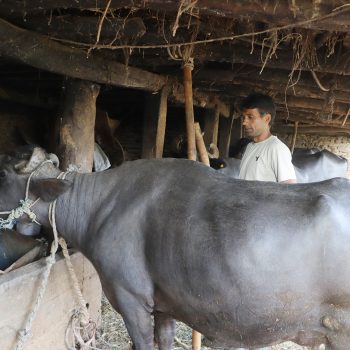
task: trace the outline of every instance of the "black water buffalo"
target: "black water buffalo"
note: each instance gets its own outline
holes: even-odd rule
[[[292,160],[295,170],[298,183],[305,183],[316,182],[338,177],[346,177],[348,164],[346,159],[328,151],[329,150],[315,151],[305,149],[305,151],[299,151],[293,154]],[[239,175],[240,159],[232,158],[227,158],[225,159],[210,159],[211,166],[227,176],[238,179]]]
[[[48,226],[47,212],[48,202],[58,196],[56,210],[57,227],[67,241],[81,251],[94,265],[100,277],[104,292],[115,309],[122,315],[136,350],[150,350],[154,348],[154,334],[160,350],[171,350],[175,319],[182,321],[203,334],[212,346],[229,347],[262,347],[290,340],[302,345],[315,346],[325,342],[330,350],[348,350],[350,341],[350,183],[345,179],[334,179],[320,183],[288,185],[231,179],[210,168],[193,161],[174,159],[129,161],[117,168],[98,173],[86,174],[70,173],[65,180],[54,179],[60,172],[50,164],[43,165],[30,183],[30,198],[42,198],[33,208],[42,224]],[[44,158],[37,150],[27,164],[16,165],[16,160],[7,159],[0,164],[0,211],[15,208],[24,195],[28,175]],[[153,330],[151,315],[155,316],[155,334]]]

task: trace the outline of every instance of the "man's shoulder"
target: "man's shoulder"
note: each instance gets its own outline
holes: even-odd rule
[[[273,148],[279,150],[277,149],[288,150],[286,151],[290,152],[288,146],[276,136],[271,136],[269,140],[269,147]]]

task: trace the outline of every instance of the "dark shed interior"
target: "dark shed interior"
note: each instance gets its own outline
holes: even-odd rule
[[[171,156],[173,139],[185,132],[184,110],[183,63],[192,65],[193,102],[195,107],[195,119],[201,122],[202,129],[208,129],[208,119],[220,114],[219,148],[224,156],[228,149],[220,144],[220,138],[226,146],[242,135],[237,107],[240,99],[253,91],[268,93],[273,97],[277,107],[277,118],[272,131],[285,134],[300,133],[333,136],[348,136],[350,131],[349,121],[350,107],[350,83],[347,77],[350,71],[349,5],[344,1],[217,1],[195,0],[103,1],[99,0],[87,1],[64,0],[59,2],[49,0],[19,1],[2,0],[0,4],[0,33],[2,44],[0,48],[0,95],[2,139],[1,148],[6,151],[21,142],[37,143],[54,150],[59,142],[55,133],[67,95],[67,82],[73,79],[85,80],[100,85],[96,105],[98,111],[107,112],[109,118],[114,121],[114,132],[120,147],[116,147],[115,165],[123,159],[133,159],[145,156],[144,119],[149,118],[148,106],[165,86],[168,91],[168,116],[163,156]],[[103,137],[96,132],[95,139],[103,144]],[[229,137],[224,131],[230,129]]]

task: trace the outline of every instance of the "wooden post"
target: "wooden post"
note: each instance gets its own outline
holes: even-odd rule
[[[164,144],[166,126],[167,108],[167,99],[169,91],[168,88],[164,87],[161,91],[159,110],[158,117],[158,121],[156,138],[155,151],[155,158],[162,158],[163,154]]]
[[[199,156],[200,161],[204,164],[208,166],[210,166],[210,164],[208,154],[205,145],[200,126],[198,122],[197,121],[194,125],[195,133],[195,137],[197,149]],[[201,348],[201,335],[198,331],[192,330],[192,350],[200,350]]]
[[[62,118],[60,128],[60,137],[58,149],[61,162],[61,167],[64,171],[71,165],[76,166],[79,172],[91,172],[93,164],[94,140],[94,131],[96,111],[96,101],[99,91],[99,86],[91,82],[79,80],[70,80],[67,84]]]
[[[189,63],[185,63],[183,68],[184,78],[184,84],[185,104],[186,120],[187,142],[187,153],[188,159],[196,161],[196,142],[195,138],[194,115],[193,103],[192,80],[192,72],[193,66]],[[192,350],[200,350],[201,346],[201,334],[194,330],[192,330]]]
[[[199,157],[199,160],[204,164],[208,166],[210,166],[209,158],[208,155],[203,138],[200,126],[198,122],[197,122],[194,124],[195,128],[195,132],[196,144]]]
[[[187,151],[188,159],[192,160],[196,160],[196,148],[195,141],[194,118],[193,100],[192,83],[192,66],[189,64],[184,64],[183,70],[184,76],[184,82],[185,104],[186,120],[187,142]]]
[[[146,99],[146,102],[144,118],[143,137],[142,152],[142,158],[148,158],[146,159],[157,158],[162,158],[163,153],[165,132],[166,124],[167,104],[168,88],[164,86],[158,94],[149,94]]]
[[[229,149],[231,137],[231,132],[233,120],[232,116],[228,118],[221,118],[220,123],[220,136],[218,148],[219,148],[219,152],[221,157],[228,157],[229,153]]]
[[[219,123],[220,111],[218,107],[218,105],[216,105],[214,110],[207,110],[205,115],[204,138],[205,144],[209,146],[212,142],[216,147],[218,144],[218,137]]]
[[[294,124],[294,130],[291,146],[291,154],[293,154],[296,142],[297,133],[298,129],[298,123],[300,122],[296,121]]]

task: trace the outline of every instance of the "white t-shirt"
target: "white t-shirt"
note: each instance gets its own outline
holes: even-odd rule
[[[241,162],[239,179],[263,181],[282,182],[291,179],[296,179],[295,171],[291,159],[291,154],[289,148],[275,136],[271,136],[267,139],[258,143],[251,142],[246,149]]]

